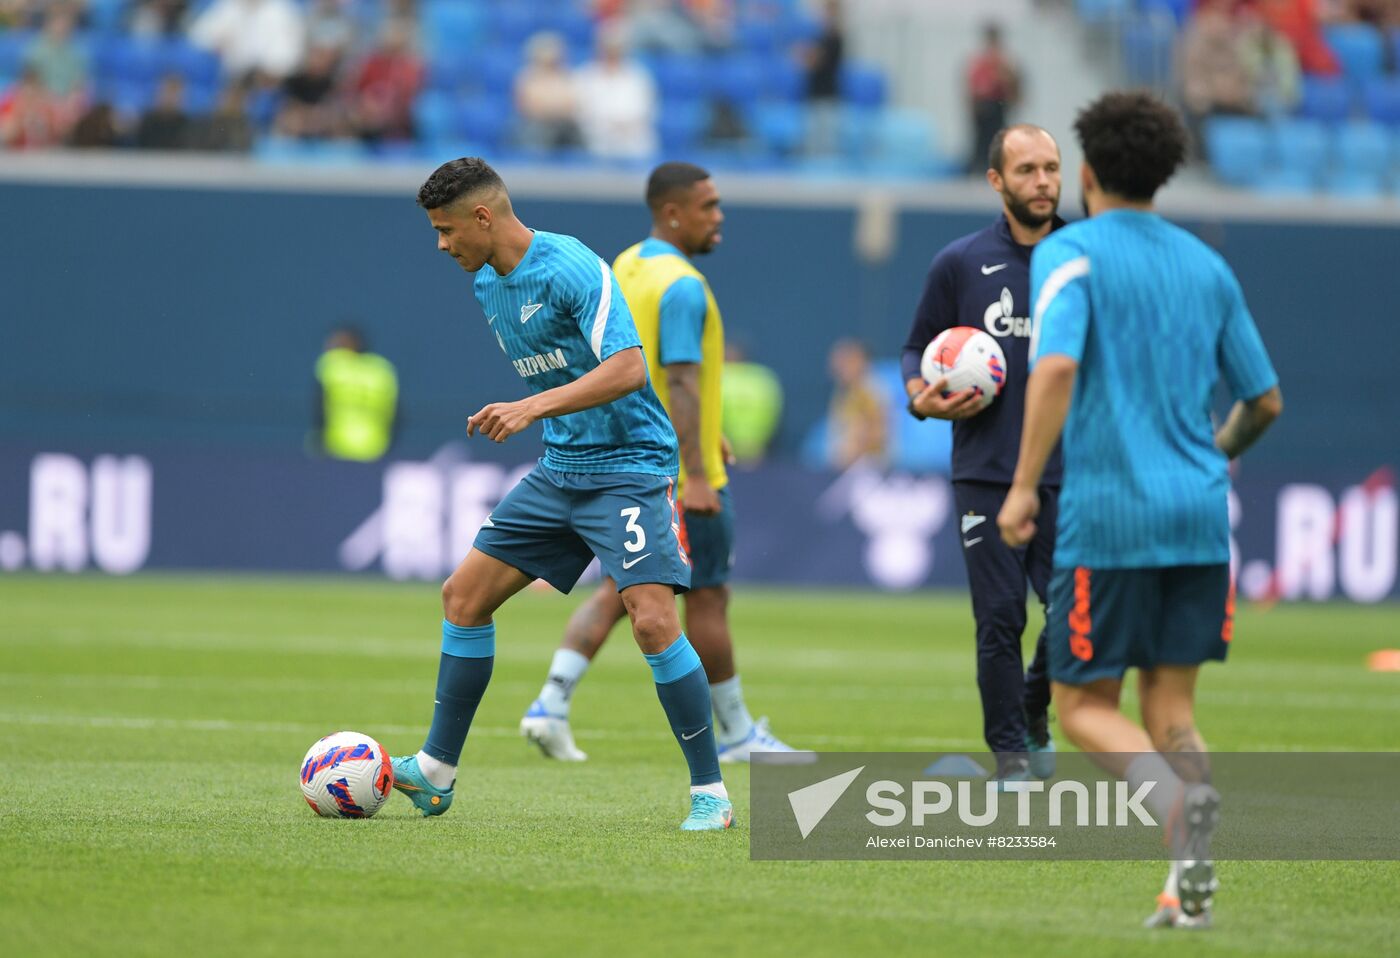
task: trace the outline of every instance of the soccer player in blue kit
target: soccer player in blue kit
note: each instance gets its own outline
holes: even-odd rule
[[[700,659],[681,631],[674,595],[689,588],[690,565],[680,540],[675,494],[679,447],[672,426],[651,385],[637,332],[611,268],[574,237],[528,229],[516,216],[502,178],[480,158],[461,158],[440,166],[421,187],[417,199],[438,234],[437,246],[475,276],[474,290],[497,342],[533,394],[519,401],[490,403],[468,418],[467,429],[499,443],[544,419],[544,459],[492,510],[471,549],[443,586],[442,648],[432,724],[420,752],[393,759],[396,786],[427,816],[444,813],[453,802],[456,768],[474,715],[490,679],[494,660],[496,608],[537,578],[567,593],[596,554],[622,596],[637,643],[651,667],[662,706],[690,769],[690,811],[682,830],[723,830],[733,823],[733,811],[719,771],[708,684]]]
[[[1225,659],[1233,633],[1234,592],[1229,569],[1228,463],[1255,442],[1283,409],[1278,381],[1234,274],[1217,252],[1153,212],[1153,197],[1186,157],[1187,135],[1177,112],[1147,93],[1110,93],[1085,108],[1074,125],[1085,157],[1080,180],[1090,218],[1059,231],[1036,248],[1032,263],[1032,360],[1019,462],[997,524],[1007,544],[1018,547],[1036,534],[1041,475],[1063,431],[1064,483],[1060,499],[1047,643],[1053,697],[1061,726],[1072,742],[1135,791],[1152,782],[1143,802],[1164,827],[1173,863],[1149,926],[1208,927],[1217,881],[1208,846],[1219,816],[1219,795],[1211,785],[1208,756],[1193,715],[1198,668],[1204,661]],[[1126,669],[1137,668],[1141,727],[1118,710]],[[1235,403],[1218,430],[1210,417],[1214,392],[1222,379]]]
[[[1029,347],[1030,264],[1032,248],[1064,223],[1055,215],[1060,194],[1060,152],[1051,134],[1035,125],[1017,125],[1000,130],[991,141],[987,181],[1002,198],[1004,210],[993,225],[948,244],[933,260],[902,356],[902,370],[913,416],[953,420],[952,482],[976,626],[977,680],[981,697],[985,740],[997,759],[997,777],[1006,781],[1049,776],[1054,773],[1054,746],[1048,728],[1049,685],[1045,667],[1043,631],[1028,671],[1023,672],[1021,641],[1027,622],[1027,578],[1043,606],[1046,601],[1054,543],[1053,515],[1061,475],[1058,449],[1052,456],[1039,483],[1045,512],[1050,518],[1028,544],[1013,550],[1002,543],[991,526],[1010,486],[1020,440]],[[979,411],[974,389],[943,397],[946,382],[925,383],[920,371],[921,354],[934,337],[953,326],[974,326],[997,338],[1007,359],[1007,383],[997,401]]]

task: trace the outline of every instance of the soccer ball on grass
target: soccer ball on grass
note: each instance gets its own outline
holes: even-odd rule
[[[306,801],[319,816],[337,818],[367,818],[373,816],[386,802],[392,790],[394,779],[390,758],[378,741],[358,732],[340,731],[319,739],[308,751],[301,766],[300,785]]]

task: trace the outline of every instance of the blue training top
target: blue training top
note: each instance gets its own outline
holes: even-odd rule
[[[1229,561],[1227,457],[1215,446],[1211,412],[1214,389],[1222,376],[1235,399],[1258,398],[1278,382],[1235,275],[1221,257],[1193,235],[1152,213],[1116,209],[1062,229],[1037,246],[1032,261],[1033,326],[1032,363],[1049,354],[1066,354],[1080,364],[1063,437],[1065,467],[1054,558],[1056,567],[1134,568],[1223,563]]]
[[[618,351],[641,346],[630,312],[609,266],[584,244],[573,237],[536,230],[524,258],[504,277],[488,266],[475,273],[474,292],[503,351],[531,390],[537,393],[576,381]],[[580,473],[637,473],[676,476],[679,464],[677,441],[668,417],[648,380],[643,388],[604,405],[544,420],[545,465],[558,471]]]
[[[992,226],[949,243],[932,261],[900,363],[905,381],[919,376],[922,351],[940,333],[955,326],[970,326],[985,330],[997,339],[1007,360],[1007,381],[1001,394],[991,405],[974,416],[953,422],[952,479],[1011,484],[1019,452],[1029,360],[1030,314],[1030,265],[1032,248],[1015,242],[1004,213]],[[1041,484],[1055,486],[1061,482],[1061,453],[1057,445],[1046,467]],[[1057,217],[1053,225],[1057,229],[1065,224]]]

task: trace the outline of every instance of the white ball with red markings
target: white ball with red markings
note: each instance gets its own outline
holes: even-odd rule
[[[373,816],[386,802],[392,790],[394,779],[391,759],[376,739],[357,732],[340,731],[320,739],[308,750],[301,766],[300,785],[305,799],[318,815],[336,818],[367,818]]]
[[[971,388],[976,389],[979,395],[978,408],[984,408],[992,403],[1006,385],[1006,362],[1004,354],[997,340],[985,331],[969,326],[958,326],[945,330],[932,340],[922,354],[921,373],[925,381],[932,384],[945,377],[948,381],[944,396]]]

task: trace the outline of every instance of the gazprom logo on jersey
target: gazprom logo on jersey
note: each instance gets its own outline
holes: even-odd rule
[[[1015,309],[1014,297],[1009,288],[1004,287],[998,300],[989,305],[984,313],[984,324],[989,333],[998,337],[1007,337],[1030,338],[1031,322],[1029,317],[1014,315]]]
[[[543,372],[567,368],[568,364],[563,349],[559,348],[549,353],[534,355],[512,360],[515,369],[522,378],[528,378]]]

